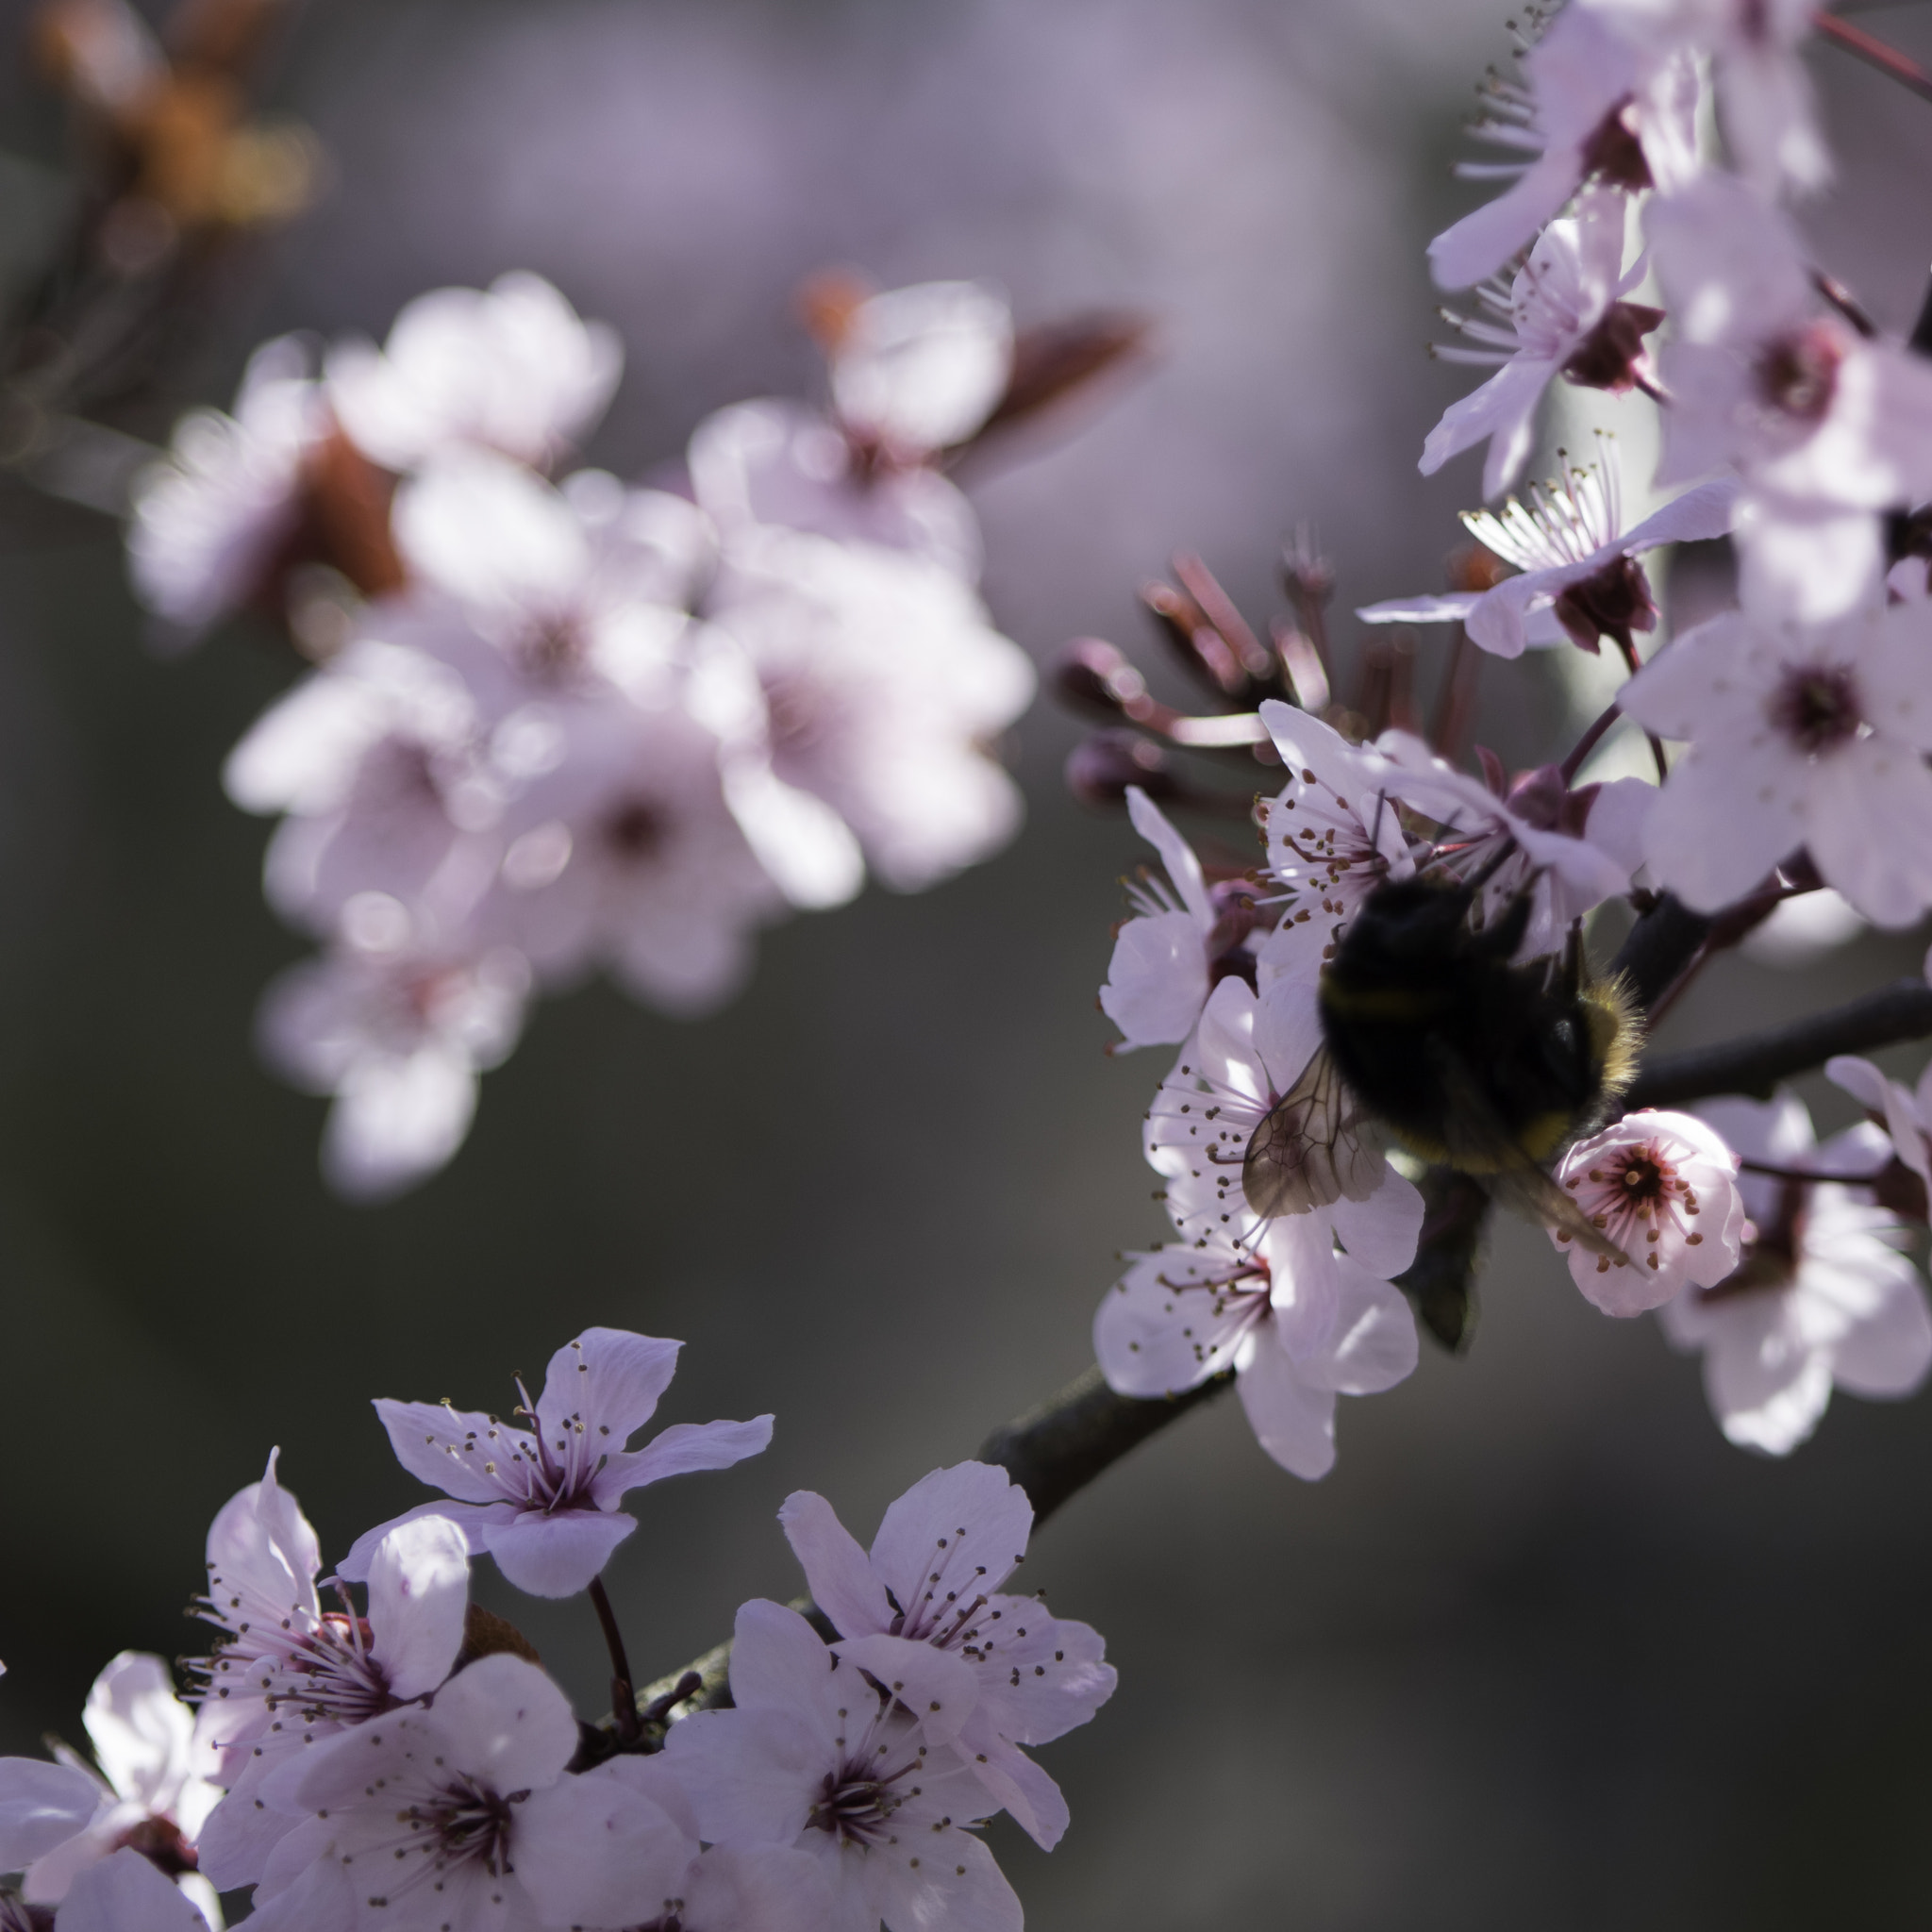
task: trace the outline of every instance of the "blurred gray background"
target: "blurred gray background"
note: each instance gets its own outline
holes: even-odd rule
[[[1064,797],[1058,770],[1077,728],[1044,707],[1019,734],[1032,822],[1007,857],[921,899],[882,895],[772,934],[749,995],[704,1025],[668,1024],[600,989],[541,1010],[453,1170],[396,1206],[358,1212],[325,1195],[313,1166],[322,1109],[257,1069],[248,1038],[258,990],[300,947],[258,898],[263,827],[223,800],[220,758],[293,670],[272,637],[239,625],[179,665],[146,655],[108,528],[12,500],[0,554],[0,1350],[7,1390],[0,1750],[77,1724],[92,1674],[121,1646],[188,1652],[207,1521],[275,1445],[329,1554],[422,1493],[396,1470],[366,1399],[384,1392],[498,1407],[582,1324],[613,1323],[689,1341],[665,1419],[778,1412],[767,1457],[645,1494],[610,1581],[641,1672],[668,1671],[724,1634],[740,1599],[799,1587],[773,1512],[792,1487],[821,1489],[867,1539],[885,1502],[1081,1368],[1114,1253],[1161,1236],[1137,1134],[1160,1056],[1108,1059],[1094,1000],[1135,841]],[[1446,175],[1474,78],[1507,49],[1504,0],[314,0],[291,37],[270,99],[317,128],[332,159],[327,198],[230,278],[180,400],[226,400],[248,346],[281,328],[381,330],[412,293],[532,266],[625,334],[628,372],[591,458],[634,474],[668,458],[712,407],[814,380],[789,301],[810,270],[997,279],[1027,320],[1103,303],[1154,313],[1162,355],[1106,413],[977,480],[997,618],[1036,653],[1092,631],[1142,650],[1131,593],[1175,545],[1197,546],[1260,617],[1282,533],[1314,518],[1341,569],[1341,606],[1436,586],[1477,459],[1424,485],[1415,456],[1465,373],[1431,365],[1424,242],[1471,198]],[[1039,1541],[1029,1581],[1107,1633],[1122,1689],[1095,1724],[1044,1753],[1075,1821],[1052,1857],[998,1825],[996,1845],[1037,1928],[1758,1927],[1924,1924],[1932,1889],[1921,1831],[1932,1790],[1932,1405],[1835,1404],[1817,1441],[1782,1465],[1730,1450],[1653,1324],[1607,1323],[1579,1299],[1539,1234],[1498,1235],[1475,1351],[1342,1413],[1338,1471],[1308,1488],[1263,1458],[1232,1402],[1191,1417],[1074,1501]],[[1910,321],[1932,247],[1927,107],[1821,53],[1845,192],[1814,221],[1823,258],[1893,327]],[[61,154],[59,117],[9,65],[3,90],[7,249],[16,260]],[[1787,1012],[1822,984],[1728,959],[1671,1021],[1670,1039],[1732,1032]],[[586,1710],[602,1708],[604,1666],[589,1608],[520,1600],[484,1565],[478,1594],[525,1626]],[[1555,743],[1564,701],[1541,662],[1489,675],[1479,735],[1520,763]],[[1916,967],[1919,941],[1867,941],[1831,962],[1832,998]],[[1908,8],[1867,23],[1932,55]]]

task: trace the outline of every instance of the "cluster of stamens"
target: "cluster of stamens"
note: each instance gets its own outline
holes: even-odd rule
[[[1660,1269],[1659,1247],[1666,1228],[1681,1233],[1686,1245],[1700,1246],[1704,1236],[1689,1224],[1701,1212],[1697,1193],[1674,1162],[1654,1143],[1621,1149],[1564,1184],[1574,1193],[1587,1182],[1599,1191],[1590,1224],[1620,1248],[1628,1259],[1598,1255],[1598,1274],[1640,1258],[1652,1271]],[[1568,1233],[1558,1233],[1559,1241],[1568,1241]]]

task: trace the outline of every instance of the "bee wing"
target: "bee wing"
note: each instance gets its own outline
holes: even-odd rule
[[[1251,1135],[1242,1162],[1242,1190],[1250,1208],[1263,1219],[1300,1214],[1344,1197],[1364,1200],[1380,1181],[1383,1162],[1377,1151],[1360,1141],[1361,1111],[1324,1048],[1317,1052],[1291,1091],[1269,1111]]]
[[[1449,1102],[1449,1112],[1457,1124],[1457,1163],[1476,1174],[1494,1197],[1531,1222],[1557,1228],[1591,1252],[1620,1261],[1627,1258],[1620,1249],[1607,1240],[1564,1191],[1517,1145],[1459,1056],[1440,1046],[1436,1053],[1437,1069]]]

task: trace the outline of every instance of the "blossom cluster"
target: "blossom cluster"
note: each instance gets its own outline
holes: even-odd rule
[[[608,404],[622,367],[620,342],[534,275],[508,274],[485,291],[442,289],[408,305],[383,345],[342,341],[320,358],[291,337],[256,352],[231,414],[195,413],[139,489],[127,545],[137,591],[178,639],[247,607],[283,612],[316,667],[236,747],[225,776],[239,806],[280,817],[265,863],[270,901],[325,949],[269,991],[259,1021],[264,1054],[294,1082],[335,1097],[323,1150],[330,1181],[354,1198],[391,1194],[445,1163],[468,1132],[480,1072],[511,1051],[533,991],[565,988],[599,968],[659,1011],[695,1017],[729,998],[747,975],[756,930],[791,911],[846,902],[869,874],[897,891],[920,891],[998,849],[1020,823],[1020,795],[991,748],[1030,701],[1035,674],[978,598],[979,540],[972,508],[940,466],[984,428],[1008,393],[1016,347],[1005,299],[976,283],[931,284],[818,305],[830,360],[828,408],[755,400],[700,423],[677,475],[651,489],[566,464]]]
[[[0,1926],[76,1932],[221,1932],[221,1895],[250,1891],[247,1924],[270,1932],[977,1932],[1022,1925],[1021,1907],[976,1829],[1002,1808],[1048,1849],[1068,1824],[1059,1789],[1026,1753],[1089,1720],[1115,1687],[1098,1634],[1002,1587],[1024,1554],[1034,1512],[1002,1470],[974,1461],[933,1472],[891,1506],[867,1551],[815,1492],[788,1497],[779,1517],[818,1606],[814,1614],[758,1599],[740,1608],[730,1665],[731,1709],[703,1711],[696,1674],[641,1708],[615,1638],[612,1718],[584,1725],[521,1633],[470,1603],[470,1567],[486,1554],[517,1589],[556,1598],[589,1591],[610,1624],[599,1573],[636,1521],[620,1507],[627,1493],[669,1475],[729,1466],[766,1446],[773,1419],[675,1425],[629,1449],[674,1374],[678,1343],[595,1327],[556,1353],[541,1394],[511,1422],[425,1403],[376,1403],[401,1464],[444,1494],[365,1534],[325,1578],[318,1537],[279,1478],[278,1457],[220,1511],[209,1531],[203,1616],[218,1633],[183,1702],[159,1657],[126,1652],[101,1673],[84,1712],[92,1757],[0,1760],[0,1872],[21,1874],[0,1892]]]
[[[1414,1068],[1470,1144],[1403,1130],[1336,1070],[1333,1016],[1358,995],[1384,1017],[1428,1007],[1397,985],[1342,989],[1332,962],[1366,903],[1418,879],[1467,912],[1459,943],[1509,960],[1524,999],[1577,980],[1585,920],[1611,899],[1645,908],[1669,892],[1729,944],[1807,893],[1847,909],[1843,931],[1915,925],[1932,906],[1932,609],[1914,511],[1932,494],[1932,358],[1882,334],[1812,259],[1783,201],[1824,184],[1830,163],[1800,58],[1812,9],[1723,0],[1574,0],[1527,16],[1517,78],[1491,77],[1479,134],[1513,151],[1511,163],[1469,171],[1510,185],[1431,244],[1437,281],[1474,293],[1448,358],[1495,370],[1425,440],[1424,473],[1486,441],[1485,495],[1504,492],[1523,471],[1553,381],[1603,391],[1661,423],[1652,513],[1630,520],[1615,441],[1500,508],[1472,509],[1452,590],[1362,608],[1365,623],[1457,625],[1444,704],[1425,742],[1386,652],[1368,646],[1355,701],[1340,703],[1321,608],[1333,579],[1291,555],[1289,580],[1302,617],[1263,646],[1212,584],[1191,579],[1176,632],[1224,714],[1189,719],[1154,704],[1124,661],[1090,642],[1062,667],[1063,689],[1179,748],[1233,747],[1286,778],[1253,804],[1266,853],[1209,869],[1155,804],[1228,805],[1188,785],[1164,746],[1116,738],[1075,756],[1075,789],[1123,798],[1167,874],[1134,887],[1100,1002],[1130,1047],[1181,1045],[1148,1113],[1143,1141],[1179,1240],[1131,1259],[1094,1324],[1100,1365],[1117,1391],[1158,1397],[1230,1372],[1263,1448],[1305,1478],[1332,1465],[1335,1396],[1387,1390],[1416,1365],[1416,1320],[1399,1284],[1419,1255],[1425,1168],[1460,1168],[1544,1224],[1585,1297],[1619,1318],[1656,1309],[1672,1343],[1702,1354],[1709,1399],[1730,1441],[1782,1455],[1813,1431],[1834,1385],[1873,1397],[1909,1392],[1932,1366],[1926,1286],[1902,1251],[1924,1219],[1927,1102],[1860,1059],[1829,1067],[1869,1119],[1820,1147],[1795,1097],[1625,1112],[1627,993],[1600,991],[1597,1100],[1560,1134],[1547,1123],[1507,1138],[1477,1065],[1418,1021]],[[1454,764],[1474,649],[1509,659],[1535,646],[1600,651],[1607,640],[1630,674],[1614,705],[1563,758],[1513,776],[1485,749],[1478,777]],[[1727,536],[1738,554],[1738,608],[1663,641],[1646,553]],[[1649,735],[1657,778],[1580,776],[1599,740],[1627,719]],[[1582,1007],[1551,1023],[1555,1055],[1591,1021]]]

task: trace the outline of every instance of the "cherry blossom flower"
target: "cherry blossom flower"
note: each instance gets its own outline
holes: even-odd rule
[[[1736,1183],[1736,1158],[1715,1130],[1691,1115],[1643,1109],[1629,1114],[1570,1150],[1558,1163],[1554,1179],[1570,1193],[1579,1210],[1625,1258],[1589,1253],[1565,1229],[1548,1229],[1584,1296],[1607,1314],[1625,1318],[1657,1307],[1690,1285],[1708,1289],[1729,1276],[1738,1265],[1745,1220],[1744,1199]]]
[[[1000,1468],[972,1461],[931,1473],[888,1507],[869,1556],[841,1525],[828,1502],[812,1491],[789,1495],[778,1515],[813,1597],[844,1639],[833,1650],[899,1696],[933,1745],[951,1744],[984,1788],[1045,1849],[1051,1850],[1067,1828],[1068,1809],[1057,1786],[1019,1747],[1049,1742],[1089,1720],[1115,1690],[1116,1673],[1103,1662],[1104,1641],[1089,1625],[1051,1616],[1038,1599],[1000,1593],[1000,1586],[1024,1557],[1034,1515],[1026,1494]],[[930,1681],[930,1653],[935,1651],[968,1667],[961,1684],[970,1711],[944,1709],[951,1683]],[[920,1702],[912,1688],[940,1692]]]
[[[512,1655],[485,1656],[450,1680],[427,1708],[410,1706],[381,1716],[279,1767],[263,1784],[263,1799],[298,1821],[275,1847],[257,1893],[254,1920],[264,1932],[484,1932],[545,1925],[622,1927],[653,1909],[685,1862],[685,1837],[661,1808],[615,1777],[565,1772],[578,1742],[577,1724],[562,1692],[537,1667]]]
[[[1874,924],[1906,926],[1932,905],[1932,778],[1923,756],[1932,745],[1932,608],[1909,604],[1863,610],[1824,625],[1783,625],[1748,610],[1718,616],[1679,639],[1624,687],[1619,705],[1639,723],[1667,738],[1690,741],[1644,825],[1643,851],[1656,879],[1699,910],[1712,910],[1745,891],[1802,845],[1824,878]]]
[[[124,1651],[102,1671],[90,1691],[83,1716],[98,1776],[70,1753],[60,1752],[62,1767],[87,1776],[93,1789],[94,1806],[79,1830],[42,1850],[25,1865],[21,1893],[28,1904],[59,1905],[82,1874],[129,1843],[178,1874],[179,1890],[208,1925],[220,1931],[222,1917],[214,1890],[195,1870],[194,1840],[222,1793],[204,1774],[193,1747],[193,1715],[175,1696],[168,1667],[158,1656]],[[69,1810],[74,1788],[19,1769],[24,1760],[0,1760],[0,1805],[27,1808],[27,1838]]]
[[[754,1599],[739,1610],[730,1672],[735,1708],[689,1717],[672,1730],[666,1750],[689,1794],[704,1839],[736,1849],[770,1843],[809,1852],[830,1884],[828,1932],[868,1932],[883,1919],[889,1932],[1020,1932],[1022,1908],[988,1850],[968,1827],[981,1816],[985,1791],[952,1747],[928,1747],[918,1721],[896,1699],[881,1700],[856,1665],[830,1653],[801,1616],[779,1605]],[[932,1650],[930,1658],[965,1669],[958,1659]]]
[[[1622,194],[1601,188],[1584,196],[1574,217],[1551,222],[1506,290],[1485,284],[1477,292],[1488,318],[1443,315],[1478,348],[1437,348],[1440,359],[1497,367],[1497,373],[1471,395],[1451,406],[1426,440],[1419,468],[1431,475],[1454,456],[1488,440],[1482,491],[1491,497],[1509,486],[1530,451],[1535,414],[1546,386],[1560,373],[1574,382],[1620,393],[1630,389],[1642,372],[1641,338],[1663,319],[1659,311],[1622,300],[1645,275],[1644,260],[1624,271],[1624,203]]]
[[[731,713],[723,720],[704,703],[707,665],[665,665],[631,692],[606,686],[523,707],[495,733],[501,757],[515,767],[519,783],[503,819],[505,851],[497,885],[475,915],[477,933],[523,954],[546,986],[568,986],[601,965],[637,997],[681,1018],[711,1011],[739,990],[751,970],[753,935],[785,909],[785,895],[749,840],[728,783],[729,758],[741,703],[756,703],[756,688],[732,679]]]
[[[1532,908],[1517,957],[1523,961],[1550,955],[1562,948],[1574,922],[1602,901],[1627,891],[1643,856],[1642,832],[1657,801],[1657,789],[1637,778],[1572,788],[1556,766],[1538,767],[1504,788],[1502,767],[1492,762],[1483,782],[1455,769],[1411,734],[1390,730],[1377,743],[1390,764],[1390,795],[1441,823],[1457,849],[1451,871],[1466,876],[1490,866],[1503,847],[1509,850],[1480,889],[1483,918],[1493,921],[1524,890],[1532,893]]]
[[[981,283],[937,281],[877,294],[858,304],[843,318],[830,358],[829,373],[835,413],[851,437],[901,463],[921,461],[973,436],[1004,394],[1012,364],[1013,333],[1010,308],[1004,296]]]
[[[1923,1072],[1915,1089],[1890,1079],[1870,1061],[1855,1056],[1835,1056],[1824,1063],[1827,1077],[1860,1102],[1883,1125],[1897,1158],[1932,1195],[1932,1064]]]
[[[1287,978],[1311,985],[1362,899],[1384,879],[1409,876],[1414,867],[1398,810],[1388,797],[1386,761],[1374,748],[1352,746],[1321,719],[1271,699],[1259,710],[1290,778],[1276,797],[1257,799],[1255,815],[1265,838],[1268,876],[1287,891],[1279,924],[1258,945],[1261,981]]]
[[[1671,404],[1664,416],[1665,448],[1657,481],[1669,485],[1734,464],[1752,487],[1784,503],[1874,512],[1932,495],[1932,363],[1891,341],[1863,340],[1837,316],[1823,314],[1807,268],[1807,251],[1789,218],[1733,176],[1711,173],[1679,194],[1653,203],[1645,225],[1674,330],[1659,359]]]
[[[423,1505],[360,1536],[339,1569],[351,1581],[368,1578],[378,1543],[396,1525],[426,1516],[445,1516],[464,1532],[472,1555],[488,1551],[511,1583],[533,1595],[563,1597],[587,1588],[637,1523],[617,1507],[627,1492],[669,1476],[729,1467],[768,1446],[773,1419],[674,1424],[639,1450],[627,1449],[628,1440],[650,1420],[675,1372],[680,1342],[593,1326],[552,1356],[541,1396],[533,1404],[519,1380],[520,1413],[534,1425],[527,1430],[444,1405],[378,1399],[375,1405],[403,1467],[456,1500]]]
[[[1095,1355],[1111,1389],[1143,1400],[1170,1397],[1230,1369],[1257,1441],[1274,1460],[1306,1481],[1322,1478],[1334,1465],[1336,1397],[1383,1392],[1406,1378],[1417,1365],[1419,1341],[1407,1299],[1378,1271],[1399,1272],[1414,1255],[1413,1235],[1407,1251],[1334,1255],[1331,1291],[1321,1298],[1322,1321],[1311,1323],[1303,1281],[1305,1244],[1295,1239],[1296,1224],[1278,1220],[1265,1225],[1252,1243],[1239,1243],[1218,1231],[1132,1257],[1132,1265],[1099,1306],[1094,1324]]]
[[[383,351],[365,341],[347,341],[332,347],[325,368],[329,402],[345,430],[370,457],[392,470],[408,471],[454,445],[493,450],[538,468],[547,468],[600,419],[622,373],[622,344],[607,325],[583,322],[555,287],[530,273],[512,271],[483,291],[452,287],[416,297],[396,317]]]
[[[1523,83],[1492,77],[1485,92],[1486,117],[1472,130],[1480,138],[1527,158],[1517,163],[1471,164],[1458,171],[1475,177],[1516,176],[1505,192],[1455,224],[1429,245],[1429,258],[1438,285],[1449,290],[1472,286],[1495,273],[1529,243],[1588,181],[1633,192],[1656,187],[1672,192],[1697,172],[1696,113],[1699,91],[1695,63],[1689,55],[1650,53],[1621,34],[1587,6],[1560,9],[1522,57]]]
[[[504,779],[488,756],[484,716],[461,672],[423,651],[366,634],[351,641],[325,669],[304,680],[263,714],[232,752],[223,773],[229,797],[245,811],[286,814],[270,844],[264,880],[269,900],[285,916],[325,937],[337,937],[351,900],[379,893],[409,911],[409,929],[418,938],[458,932],[500,863]]]
[[[325,1177],[346,1199],[372,1202],[387,1199],[441,1169],[461,1145],[475,1113],[479,1074],[504,1060],[518,1038],[531,974],[521,955],[507,947],[494,947],[475,958],[428,955],[405,943],[344,944],[324,958],[298,964],[274,982],[264,997],[257,1029],[264,1059],[297,1087],[333,1097],[320,1154]],[[397,902],[373,892],[350,903],[349,925],[379,941],[407,929],[408,914]]]
[[[1657,1310],[1669,1340],[1683,1351],[1702,1350],[1706,1391],[1727,1441],[1763,1454],[1783,1456],[1810,1436],[1824,1413],[1834,1385],[1869,1399],[1902,1397],[1920,1386],[1932,1363],[1932,1312],[1917,1273],[1895,1246],[1904,1232],[1890,1213],[1858,1201],[1842,1185],[1756,1175],[1747,1170],[1740,1179],[1755,1232],[1736,1274],[1712,1288],[1688,1290]],[[1699,1111],[1742,1158],[1788,1169],[1831,1172],[1868,1166],[1884,1139],[1869,1128],[1818,1149],[1803,1104],[1785,1093],[1770,1104],[1728,1101],[1703,1104]]]
[[[1464,512],[1461,521],[1476,541],[1519,571],[1486,591],[1390,600],[1357,609],[1357,616],[1371,624],[1460,622],[1474,643],[1500,658],[1516,658],[1526,647],[1570,641],[1593,654],[1607,635],[1628,655],[1634,649],[1632,634],[1655,629],[1657,608],[1638,557],[1663,545],[1713,539],[1726,534],[1734,520],[1738,490],[1728,479],[1696,486],[1626,531],[1623,526],[1617,467],[1608,453],[1588,468],[1572,468],[1563,481],[1530,489],[1527,506],[1512,496],[1501,512]]]
[[[464,1640],[469,1560],[463,1533],[443,1518],[431,1516],[400,1525],[380,1541],[370,1564],[368,1617],[358,1617],[344,1594],[341,1610],[324,1612],[314,1582],[321,1564],[315,1537],[293,1498],[278,1487],[274,1455],[263,1480],[240,1491],[218,1515],[208,1536],[209,1590],[202,1612],[225,1634],[212,1656],[191,1663],[205,1684],[195,1734],[197,1749],[213,1755],[215,1777],[229,1792],[203,1825],[198,1843],[202,1870],[223,1890],[258,1881],[271,1849],[294,1821],[260,1801],[261,1786],[277,1765],[326,1738],[434,1691],[449,1674]]]
[[[1313,987],[1283,980],[1258,997],[1242,980],[1228,978],[1215,987],[1196,1033],[1151,1105],[1142,1140],[1149,1163],[1167,1179],[1166,1205],[1178,1231],[1196,1241],[1215,1241],[1245,1254],[1269,1246],[1274,1311],[1279,1320],[1294,1315],[1285,1338],[1291,1352],[1312,1357],[1329,1349],[1346,1330],[1340,1309],[1353,1289],[1357,1265],[1386,1281],[1412,1262],[1424,1218],[1421,1195],[1369,1140],[1347,1131],[1336,1148],[1338,1197],[1324,1206],[1286,1217],[1265,1218],[1245,1199],[1242,1178],[1244,1154],[1257,1126],[1296,1084],[1322,1045]]]
[[[869,464],[839,425],[801,404],[769,398],[727,407],[700,423],[688,445],[687,461],[692,495],[718,530],[726,554],[771,526],[906,552],[940,565],[966,582],[977,581],[983,558],[977,517],[962,492],[943,476],[924,466],[877,468]]]
[[[1221,917],[1193,850],[1139,787],[1128,787],[1125,795],[1134,828],[1156,848],[1165,868],[1168,882],[1150,876],[1127,889],[1136,912],[1119,928],[1106,983],[1098,993],[1101,1007],[1124,1036],[1114,1051],[1131,1051],[1141,1045],[1182,1042],[1191,1035],[1214,979],[1215,937]]]
[[[242,608],[263,589],[278,553],[300,519],[304,463],[330,425],[301,342],[286,336],[264,344],[251,356],[231,414],[198,410],[181,419],[168,458],[149,469],[136,485],[127,545],[129,570],[137,593],[161,619],[192,635]]]
[[[1729,151],[1747,179],[1767,195],[1783,187],[1816,190],[1830,178],[1830,157],[1817,126],[1811,87],[1795,50],[1812,30],[1814,9],[1807,0],[1577,0],[1644,56],[1707,54],[1713,58],[1721,124]]]
[[[986,747],[1024,711],[1037,684],[1029,658],[993,627],[978,596],[949,569],[899,551],[802,533],[769,530],[739,546],[706,608],[747,654],[760,683],[769,713],[771,767],[780,781],[824,801],[850,826],[876,876],[894,890],[918,891],[999,849],[1016,831],[1023,808],[1019,790]]]

